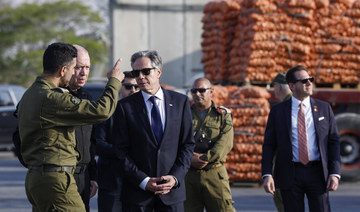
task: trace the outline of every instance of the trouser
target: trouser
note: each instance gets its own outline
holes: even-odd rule
[[[232,199],[230,187],[229,182],[229,178],[225,166],[218,167],[212,168],[206,171],[204,170],[198,170],[190,168],[185,178],[186,192],[186,199],[184,203],[185,212],[203,212],[205,206],[206,212],[234,212],[235,210],[233,206],[234,203]]]
[[[125,212],[184,212],[184,206],[183,202],[176,203],[172,205],[165,205],[157,194],[145,205],[141,205],[143,206],[137,205],[127,204],[125,201],[123,204],[122,211]]]
[[[305,194],[308,200],[309,210],[311,212],[330,212],[330,206],[328,192],[326,189],[326,184],[324,180],[323,171],[320,162],[315,165],[308,166],[300,165],[295,165],[295,177],[294,182],[291,188],[287,189],[281,189],[281,194],[283,201],[284,207],[286,212],[304,212],[305,210],[304,202]]]
[[[273,197],[274,202],[276,207],[278,211],[279,212],[284,212],[284,208],[282,199],[280,189],[276,189],[274,194]]]
[[[98,193],[98,212],[122,212],[122,205],[121,198],[123,179],[123,175],[117,159],[105,158],[99,157],[98,164],[98,184],[99,188]]]
[[[98,194],[98,212],[122,212],[121,194],[121,190],[109,190],[103,189],[99,187]]]
[[[85,165],[84,167],[83,167],[78,170],[78,166],[77,165],[77,169],[74,174],[74,178],[76,182],[78,189],[78,191],[83,201],[87,212],[91,211],[90,210],[89,204],[90,202],[90,187],[91,189],[90,178],[89,173]]]
[[[85,208],[84,204],[77,190],[77,187],[74,178],[72,174],[64,171],[56,172],[48,172],[41,170],[28,170],[26,177],[25,184],[25,188],[27,197],[33,208],[33,212],[47,212],[51,211],[62,212],[84,212]]]

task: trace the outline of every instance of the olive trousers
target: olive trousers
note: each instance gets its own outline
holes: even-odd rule
[[[186,199],[184,205],[185,212],[204,212],[204,206],[207,212],[233,212],[236,210],[233,206],[234,202],[232,198],[229,181],[229,178],[225,166],[221,166],[206,170],[197,170],[193,168],[190,168],[185,178],[186,192]]]
[[[77,187],[74,178],[72,174],[67,172],[45,172],[41,170],[28,170],[26,177],[25,184],[25,188],[27,197],[30,203],[32,204],[33,212],[48,212],[52,211],[61,212],[67,211],[68,212],[85,212],[85,207],[83,202],[77,190]]]

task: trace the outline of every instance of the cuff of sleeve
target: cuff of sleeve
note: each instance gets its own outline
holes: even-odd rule
[[[145,191],[146,191],[146,186],[148,182],[150,179],[150,177],[146,177],[140,184],[139,187]]]
[[[176,177],[175,176],[171,176],[175,179],[176,182],[174,186],[175,187],[179,186],[178,185],[178,181]]]
[[[266,174],[262,176],[262,180],[264,180],[264,178],[268,176],[273,176],[270,174]]]
[[[341,177],[339,174],[331,174],[328,176],[334,176],[338,178],[340,181]]]

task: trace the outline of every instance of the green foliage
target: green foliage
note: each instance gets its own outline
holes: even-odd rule
[[[100,63],[106,60],[108,48],[105,43],[101,38],[103,31],[99,29],[103,21],[100,17],[98,12],[91,11],[89,7],[84,5],[78,1],[70,1],[61,0],[57,1],[53,1],[41,4],[31,3],[25,3],[15,8],[7,7],[0,7],[0,83],[9,83],[20,84],[27,87],[32,83],[36,76],[42,73],[42,56],[44,51],[48,45],[54,42],[65,42],[84,46],[90,53],[92,64]]]

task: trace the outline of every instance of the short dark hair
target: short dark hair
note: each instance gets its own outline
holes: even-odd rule
[[[122,82],[124,82],[126,78],[134,79],[135,77],[131,71],[125,71],[123,72],[125,76]]]
[[[53,74],[63,66],[69,66],[73,60],[73,58],[77,58],[77,50],[73,45],[65,43],[57,42],[49,45],[45,51],[43,57],[43,69],[44,73],[48,73]]]
[[[297,80],[295,76],[295,72],[300,71],[307,71],[306,67],[302,65],[298,65],[296,66],[291,68],[287,71],[286,76],[286,82],[289,83],[296,83],[296,79]]]
[[[162,60],[160,56],[157,51],[153,50],[144,50],[146,51],[141,51],[134,53],[131,57],[131,65],[132,69],[135,62],[138,58],[145,57],[149,58],[151,60],[151,64],[154,68],[158,69],[162,68]]]

